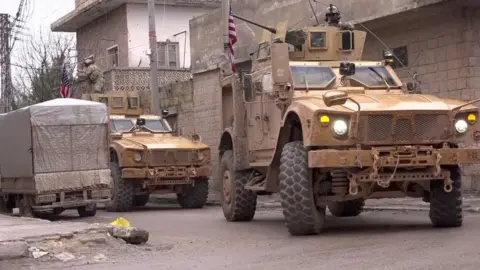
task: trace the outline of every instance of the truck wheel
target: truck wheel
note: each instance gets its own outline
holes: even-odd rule
[[[283,148],[281,155],[279,179],[280,181],[280,189],[281,203],[287,227],[291,235],[306,235],[319,234],[323,226],[325,219],[325,207],[317,207],[315,201],[313,189],[313,181],[308,164],[308,152],[304,147],[302,141],[294,141],[286,144]]]
[[[144,206],[148,203],[150,194],[148,192],[147,194],[139,195],[135,195],[133,199],[133,206],[140,206],[140,207]]]
[[[365,204],[363,199],[359,199],[355,200],[340,202],[328,202],[327,204],[328,208],[333,215],[337,217],[349,217],[358,216],[363,210],[364,204]]]
[[[79,207],[78,206],[77,211],[80,217],[92,217],[96,215],[97,209],[97,205],[95,204],[90,204],[90,205]]]
[[[430,181],[430,208],[429,217],[434,227],[458,227],[462,225],[463,221],[462,205],[463,201],[461,191],[461,176],[459,167],[456,166],[450,169],[452,184],[452,191],[448,193],[444,191],[444,185],[443,180]]]
[[[33,199],[31,195],[25,194],[18,200],[17,207],[19,208],[19,212],[20,216],[25,217],[29,217],[33,218],[35,217],[35,213],[33,211],[32,207],[32,203]]]
[[[177,193],[177,201],[181,207],[189,209],[196,208],[203,208],[207,201],[208,197],[208,193],[209,187],[208,178],[204,177],[196,178],[193,186],[185,187],[182,193]]]
[[[133,204],[134,190],[135,190],[133,181],[125,180],[121,178],[121,170],[117,161],[112,161],[110,167],[113,180],[112,198],[111,202],[107,203],[106,210],[112,212],[125,212],[131,210]]]
[[[235,171],[233,161],[233,150],[229,150],[224,152],[220,162],[219,172],[220,172],[219,178],[221,181],[222,192],[221,198],[221,202],[224,215],[227,221],[251,221],[254,217],[256,209],[257,199],[257,195],[253,192],[244,188],[244,187],[248,180],[251,173],[250,171]]]

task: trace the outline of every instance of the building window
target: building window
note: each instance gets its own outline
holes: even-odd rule
[[[168,42],[159,42],[157,43],[157,47],[158,67],[165,68],[179,68],[179,43],[177,42],[172,42],[166,41]]]
[[[400,46],[402,47],[397,47],[392,49],[393,54],[397,57],[395,58],[395,56],[393,62],[391,65],[393,69],[402,68],[403,66],[408,67],[408,53],[407,46]],[[402,62],[399,62],[396,58],[397,58]]]
[[[108,65],[109,69],[110,68],[118,67],[118,63],[119,59],[118,54],[118,46],[116,45],[107,49]]]

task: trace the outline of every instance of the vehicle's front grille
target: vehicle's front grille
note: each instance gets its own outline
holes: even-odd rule
[[[361,117],[361,121],[367,122],[359,125],[366,130],[359,130],[359,133],[366,136],[359,136],[367,142],[376,143],[406,143],[413,142],[418,143],[444,140],[448,138],[447,134],[448,122],[448,115],[444,114],[419,114],[412,117],[395,117],[392,115],[370,115],[367,117]]]
[[[187,165],[192,163],[193,152],[190,150],[184,151],[180,150],[172,151],[163,150],[155,151],[150,152],[152,153],[151,165],[157,166],[172,165]]]

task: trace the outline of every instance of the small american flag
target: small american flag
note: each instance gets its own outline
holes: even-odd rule
[[[71,95],[70,90],[70,83],[66,67],[64,64],[63,68],[61,80],[60,92],[60,96],[63,98],[70,98]]]
[[[228,46],[232,72],[236,72],[236,68],[234,62],[234,49],[233,47],[234,45],[237,41],[236,28],[234,19],[231,7],[230,6],[229,17],[229,27],[228,25],[229,32],[228,37],[229,35],[229,42]]]

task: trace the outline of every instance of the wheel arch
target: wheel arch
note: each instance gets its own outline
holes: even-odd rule
[[[284,146],[286,144],[293,141],[303,141],[303,132],[302,123],[298,111],[295,109],[291,109],[285,116],[277,140],[275,151],[272,160],[268,169],[267,178],[267,190],[274,192],[278,191],[279,185],[278,178],[280,162],[281,153]]]
[[[219,153],[219,160],[220,160],[225,152],[226,151],[230,150],[234,150],[234,146],[233,133],[232,128],[226,128],[223,132],[221,137],[218,149]]]

